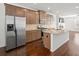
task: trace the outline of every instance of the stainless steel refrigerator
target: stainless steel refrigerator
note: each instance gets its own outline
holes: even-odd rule
[[[20,46],[25,45],[26,41],[26,17],[22,17],[12,16],[6,15],[6,51],[16,48]]]

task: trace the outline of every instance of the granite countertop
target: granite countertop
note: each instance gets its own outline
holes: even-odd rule
[[[32,27],[27,28],[26,26],[26,31],[30,31],[37,30],[41,30],[37,28],[35,27],[36,28]]]
[[[42,32],[48,33],[59,34],[64,32],[64,30],[60,30],[52,29],[45,29],[41,31],[44,31]]]
[[[39,30],[41,29],[27,29],[29,30],[25,30],[28,31]]]

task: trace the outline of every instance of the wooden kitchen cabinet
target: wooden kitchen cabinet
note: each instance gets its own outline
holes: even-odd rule
[[[50,37],[50,33],[44,33],[42,39],[43,39],[43,43],[45,48],[50,49],[51,45]]]
[[[29,14],[30,25],[31,24],[36,24],[36,15],[34,11],[30,11]]]
[[[26,31],[26,42],[28,42],[32,41],[31,34],[32,36],[31,31]]]
[[[45,22],[47,19],[46,20],[47,16],[46,12],[42,11],[40,11],[40,22],[41,24],[45,24]]]
[[[33,30],[29,31],[26,31],[26,42],[29,42],[40,39],[40,34],[36,31],[38,30]],[[38,36],[38,37],[37,38],[37,36]]]
[[[45,13],[47,12],[41,11],[40,12],[40,23],[45,25],[50,24],[52,24],[53,16],[49,14]]]
[[[16,7],[15,10],[16,15],[14,16],[25,17],[25,9],[20,7]]]
[[[46,13],[44,11],[40,11],[40,17],[41,21],[42,19],[46,19],[45,18]]]
[[[7,15],[14,16],[15,14],[15,6],[7,4],[5,4],[5,12],[6,10],[5,14]]]
[[[41,38],[41,31],[39,30],[33,30],[29,31],[26,31],[26,38],[27,36],[26,42],[31,42],[37,40]]]
[[[5,4],[6,15],[14,16],[25,17],[25,9],[20,7],[15,6],[7,4]]]
[[[36,18],[36,24],[39,24],[40,21],[39,16],[39,12],[37,12],[39,11],[35,12]]]
[[[41,37],[41,30],[37,30],[36,33],[36,39],[40,39]]]
[[[39,16],[38,11],[34,11],[32,10],[19,7],[7,4],[5,4],[6,8],[6,12],[7,10],[6,15],[14,16],[25,17],[26,17],[26,24],[39,24]]]
[[[27,17],[26,22],[28,24],[39,24],[39,15],[37,11],[35,11],[29,10],[29,12],[26,12],[26,19]]]

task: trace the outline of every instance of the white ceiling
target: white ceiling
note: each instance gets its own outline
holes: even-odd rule
[[[54,14],[64,15],[65,16],[66,15],[70,15],[79,14],[79,8],[77,8],[75,7],[78,6],[79,7],[79,3],[13,3],[16,5],[23,6],[27,8],[27,7],[30,8],[37,10],[39,10],[37,9],[47,11]],[[50,8],[49,10],[47,9]]]

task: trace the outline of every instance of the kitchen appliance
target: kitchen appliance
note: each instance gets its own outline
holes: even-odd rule
[[[16,48],[20,46],[25,45],[26,41],[26,31],[25,33],[26,25],[26,17],[22,17],[12,16],[6,15],[6,51]]]

